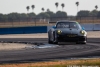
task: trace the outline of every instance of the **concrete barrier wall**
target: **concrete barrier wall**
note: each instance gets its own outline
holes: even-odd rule
[[[85,28],[86,31],[92,31],[94,28],[94,24],[81,24],[81,26]]]
[[[47,33],[47,31],[51,28],[53,27],[51,26],[34,26],[30,27],[22,27],[8,28],[0,28],[0,34],[23,34],[36,33]],[[100,31],[100,24],[82,24],[80,25],[84,27],[86,31]]]
[[[35,26],[33,27],[21,27],[9,28],[0,28],[0,34],[22,34],[35,33],[47,33],[47,26]]]
[[[82,24],[80,25],[84,27],[86,31],[100,31],[100,24]]]
[[[95,24],[94,27],[94,29],[92,30],[96,31],[100,31],[100,24]]]
[[[86,31],[100,31],[100,24],[81,24],[81,26],[85,28]],[[51,26],[46,27],[48,28],[47,31],[51,28],[53,27]]]

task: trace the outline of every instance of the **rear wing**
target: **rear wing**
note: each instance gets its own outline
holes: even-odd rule
[[[56,24],[57,21],[48,21],[48,24]]]
[[[48,21],[48,25],[51,26],[52,26],[56,25],[57,21]]]

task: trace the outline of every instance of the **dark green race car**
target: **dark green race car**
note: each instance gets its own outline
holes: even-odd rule
[[[79,43],[86,44],[87,42],[87,32],[82,28],[78,22],[74,21],[65,21],[61,20],[63,21],[58,21],[55,26],[48,31],[48,43],[51,44],[55,43],[56,44],[59,42],[76,42],[78,45]]]

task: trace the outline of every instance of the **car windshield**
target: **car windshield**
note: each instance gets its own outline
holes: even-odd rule
[[[76,22],[58,22],[56,27],[59,28],[79,28],[79,24]]]

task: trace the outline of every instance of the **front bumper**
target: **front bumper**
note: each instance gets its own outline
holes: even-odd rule
[[[58,35],[57,37],[57,41],[60,42],[75,42],[82,41],[80,42],[86,41],[87,37],[85,36],[77,36],[79,35],[72,36],[62,35]]]

